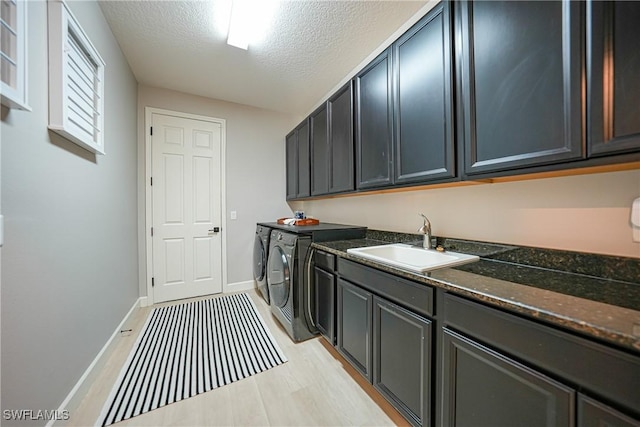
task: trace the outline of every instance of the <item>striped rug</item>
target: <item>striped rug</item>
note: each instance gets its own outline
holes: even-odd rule
[[[283,363],[287,360],[260,316],[251,298],[246,293],[226,296],[154,309],[150,314],[101,412],[97,425],[106,426],[219,387],[264,371]]]

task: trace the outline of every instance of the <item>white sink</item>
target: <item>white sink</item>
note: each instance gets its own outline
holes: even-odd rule
[[[454,252],[439,252],[433,249],[429,250],[418,247],[405,244],[388,244],[386,245],[364,247],[348,249],[347,252],[353,255],[365,258],[389,265],[415,272],[422,273],[445,267],[452,267],[480,260],[478,256],[458,253]]]

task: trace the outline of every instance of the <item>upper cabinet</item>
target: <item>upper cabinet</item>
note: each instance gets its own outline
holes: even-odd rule
[[[353,127],[353,97],[351,83],[348,83],[335,94],[325,103],[310,115],[311,131],[311,166],[312,170],[311,189],[311,195],[316,196],[350,191],[354,191],[354,150]]]
[[[457,38],[456,49],[458,84],[458,141],[464,149],[464,172],[468,175],[495,172],[561,162],[583,158],[582,111],[581,97],[582,65],[581,45],[582,37],[581,14],[582,2],[564,1],[517,1],[461,1],[454,4],[456,8],[455,30]]]
[[[310,196],[310,145],[309,141],[310,135],[309,126],[309,122],[306,118],[299,126],[286,137],[286,176],[287,200],[308,197]]]
[[[329,133],[330,141],[329,193],[336,193],[354,190],[354,149],[353,126],[353,96],[351,83],[349,83],[328,100]]]
[[[393,183],[393,175],[392,142],[393,138],[392,121],[392,74],[391,49],[387,49],[355,77],[356,99],[356,134],[357,160],[356,164],[357,182],[357,188],[361,189],[388,185]]]
[[[589,121],[589,155],[596,156],[640,149],[640,50],[637,45],[640,38],[640,2],[603,2],[597,1],[587,3],[587,40],[589,99],[588,117]]]
[[[328,125],[327,106],[325,102],[323,105],[310,115],[311,133],[311,165],[312,169],[311,184],[311,195],[315,196],[329,193],[329,152],[330,154],[328,131]]]
[[[450,6],[449,2],[442,2],[392,45],[393,62],[395,151],[395,184],[403,183],[424,182],[437,179],[452,178],[456,176],[455,160],[452,84]]]
[[[640,38],[640,1],[479,1],[461,0],[440,2],[366,66],[310,116],[311,192],[289,188],[290,198],[297,198],[467,180],[475,180],[640,161],[640,50],[636,47]],[[303,187],[307,186],[299,158],[294,159],[287,157],[298,168],[287,176],[298,176]],[[305,149],[296,142],[296,156]]]

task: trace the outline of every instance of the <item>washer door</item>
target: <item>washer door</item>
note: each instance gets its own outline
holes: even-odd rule
[[[255,238],[253,256],[253,267],[254,277],[258,282],[262,282],[264,280],[266,273],[266,249],[264,245],[263,241],[260,235],[256,234]]]
[[[285,305],[289,298],[290,286],[290,269],[289,262],[285,253],[279,245],[272,246],[272,251],[269,257],[268,282],[271,304],[281,307]]]

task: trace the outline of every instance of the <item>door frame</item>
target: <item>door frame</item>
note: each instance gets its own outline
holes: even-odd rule
[[[220,124],[222,131],[220,149],[220,155],[221,175],[220,179],[221,213],[221,220],[220,229],[222,246],[221,250],[222,280],[222,293],[225,293],[227,286],[227,267],[226,196],[226,120],[223,119],[180,112],[145,106],[145,118],[143,131],[145,135],[145,173],[144,177],[145,197],[145,245],[146,263],[145,278],[147,294],[146,306],[155,304],[154,289],[152,285],[153,269],[153,248],[151,232],[153,220],[152,190],[151,185],[152,155],[151,148],[152,140],[149,130],[151,126],[153,113],[187,119],[210,122]]]

